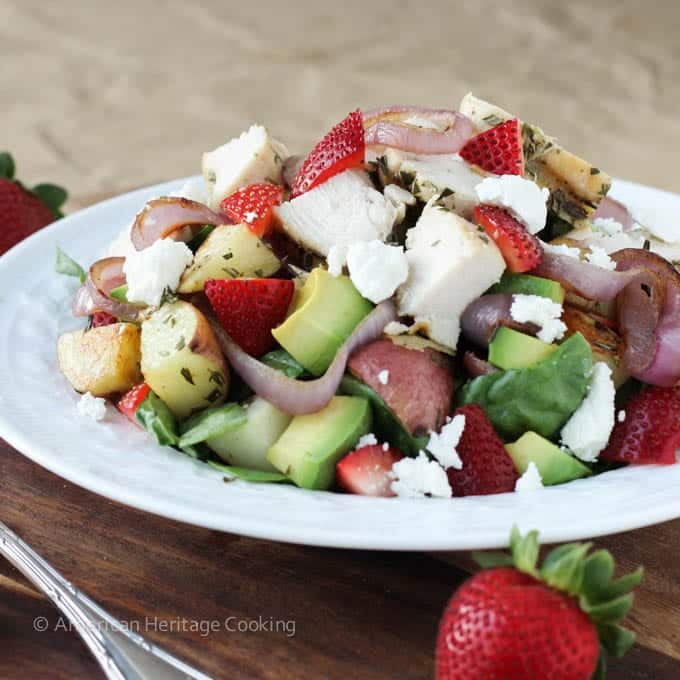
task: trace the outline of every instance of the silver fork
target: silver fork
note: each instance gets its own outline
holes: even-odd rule
[[[211,678],[174,657],[124,626],[66,580],[30,547],[4,524],[0,521],[0,552],[40,590],[47,596],[72,624],[97,660],[107,678],[111,680],[177,680],[191,678],[197,680],[211,680]]]

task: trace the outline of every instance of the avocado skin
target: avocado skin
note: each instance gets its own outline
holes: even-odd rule
[[[370,405],[367,399],[361,397],[335,396],[326,407],[317,413],[295,416],[287,428],[267,453],[267,459],[276,469],[285,474],[299,487],[314,490],[327,490],[334,484],[336,463],[355,447],[360,437],[370,431],[372,422]]]
[[[557,346],[545,343],[533,337],[506,327],[499,327],[494,336],[489,346],[489,362],[502,369],[519,369],[532,367],[549,357],[557,348]]]
[[[564,303],[565,295],[565,290],[558,282],[545,278],[527,274],[517,274],[505,271],[499,283],[495,284],[489,291],[491,293],[509,293],[531,295],[536,295],[549,298],[560,304]]]
[[[527,432],[514,443],[506,444],[506,448],[519,474],[524,474],[530,462],[535,464],[541,476],[544,485],[556,485],[591,475],[591,470],[574,457],[557,446],[534,432]]]

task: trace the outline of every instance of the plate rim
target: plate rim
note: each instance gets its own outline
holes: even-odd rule
[[[497,527],[471,535],[465,533],[449,538],[428,535],[372,534],[328,532],[323,528],[297,525],[287,526],[275,522],[246,524],[237,514],[233,522],[229,514],[212,517],[185,505],[172,506],[152,494],[145,497],[115,483],[98,478],[87,470],[60,466],[51,449],[31,439],[30,433],[21,431],[0,409],[0,436],[22,455],[60,477],[91,492],[137,509],[184,523],[261,539],[308,545],[346,549],[443,551],[501,547],[507,545],[509,532],[503,538]],[[680,517],[680,495],[677,500],[650,504],[635,516],[631,513],[622,516],[615,513],[592,521],[585,532],[571,525],[551,527],[545,542],[561,542],[628,531]],[[153,192],[174,190],[189,178],[182,178],[133,190],[104,200],[75,212],[27,238],[0,257],[0,277],[16,261],[20,260],[43,242],[51,241],[72,222],[116,206],[121,201],[144,197]],[[425,503],[439,505],[464,502],[464,499],[381,499],[346,496],[354,504],[399,504],[400,508],[417,506],[420,510]],[[680,196],[667,191],[631,182],[617,181],[620,187],[661,193],[678,200]],[[331,492],[312,492],[296,489],[297,493],[329,494]],[[182,458],[183,464],[202,465],[197,462]],[[546,488],[541,492],[547,498],[552,489]]]

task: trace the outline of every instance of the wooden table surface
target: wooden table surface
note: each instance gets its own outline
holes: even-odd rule
[[[433,652],[439,616],[450,594],[467,575],[468,561],[466,555],[347,551],[288,545],[224,534],[153,516],[94,495],[42,469],[0,440],[0,517],[68,579],[129,626],[214,678],[386,678],[433,678]],[[627,624],[638,633],[639,643],[623,660],[610,662],[609,679],[678,679],[680,675],[680,520],[596,541],[596,546],[610,548],[623,570],[644,564],[647,571]],[[6,562],[0,562],[0,678],[8,680],[31,678],[103,678],[84,645],[45,598]],[[91,196],[75,203],[82,205],[102,197]],[[244,626],[256,629],[238,632]]]

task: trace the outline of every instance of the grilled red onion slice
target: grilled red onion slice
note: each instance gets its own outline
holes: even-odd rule
[[[667,293],[662,318],[656,329],[656,348],[652,362],[647,368],[635,375],[638,379],[653,385],[667,387],[677,385],[680,380],[680,292],[677,288]]]
[[[318,412],[327,405],[335,394],[345,372],[346,365],[350,355],[361,346],[380,337],[386,324],[397,319],[395,307],[391,301],[385,301],[378,305],[358,326],[336,354],[334,361],[322,377],[311,381],[300,381],[288,377],[279,371],[268,366],[244,352],[212,316],[208,317],[225,356],[236,373],[259,395],[284,412],[294,415]]]
[[[139,306],[120,302],[109,297],[110,291],[119,286],[124,284],[126,280],[123,271],[124,258],[120,257],[100,259],[91,266],[85,283],[76,292],[72,305],[72,312],[74,316],[88,316],[99,311],[107,312],[120,320],[132,321],[136,319],[140,310]]]
[[[468,340],[481,347],[487,347],[498,327],[505,321],[512,320],[510,311],[514,295],[507,293],[495,294],[483,295],[472,302],[465,310],[461,318],[461,330]]]
[[[176,240],[190,240],[196,230],[204,225],[218,225],[232,223],[226,216],[215,212],[203,204],[182,197],[163,197],[149,201],[137,215],[131,230],[131,240],[137,250],[143,250],[157,240],[163,238],[172,238]]]
[[[457,153],[469,138],[476,134],[476,128],[470,119],[455,111],[449,110],[397,106],[384,109],[363,112],[366,146],[384,146],[421,154],[448,154]],[[434,129],[421,127],[405,122],[412,116],[430,121],[438,127]]]
[[[472,378],[492,374],[499,371],[499,369],[470,351],[465,351],[463,358],[463,367]]]
[[[593,220],[599,218],[610,218],[620,223],[626,232],[633,227],[634,221],[627,208],[621,203],[610,197],[604,197],[599,204],[596,210],[589,219]]]
[[[544,251],[544,255],[540,265],[530,272],[536,275],[554,280],[563,285],[568,291],[572,291],[585,298],[597,301],[611,301],[630,283],[637,277],[638,271],[614,272],[591,264],[566,255],[559,255]]]
[[[625,345],[624,362],[628,371],[635,377],[651,384],[662,385],[674,384],[680,375],[680,366],[673,360],[675,355],[672,344],[680,333],[680,311],[676,300],[680,292],[680,275],[672,265],[659,255],[640,249],[624,249],[610,255],[617,264],[617,272],[636,273],[634,281],[626,287],[617,300],[619,326]]]

